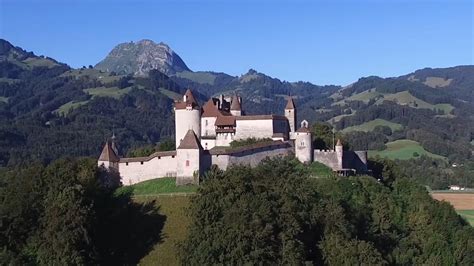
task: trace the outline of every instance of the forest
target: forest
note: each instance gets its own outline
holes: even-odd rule
[[[367,176],[311,178],[310,169],[291,157],[266,159],[255,168],[235,166],[223,171],[215,167],[205,175],[197,193],[192,197],[189,212],[191,220],[188,237],[177,245],[182,264],[305,264],[340,265],[354,264],[431,265],[474,265],[474,228],[461,218],[448,203],[433,200],[423,186],[402,176],[388,164],[378,170],[379,179]],[[93,159],[59,159],[47,165],[33,165],[0,172],[0,259],[4,264],[25,265],[46,265],[137,264],[163,236],[160,232],[166,219],[152,203],[137,203],[123,190],[117,193],[120,184],[117,174],[97,166]]]

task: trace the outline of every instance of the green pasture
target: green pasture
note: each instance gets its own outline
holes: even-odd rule
[[[438,155],[432,153],[425,150],[418,142],[410,140],[395,140],[397,141],[390,142],[386,144],[387,148],[381,151],[371,150],[368,152],[369,157],[376,157],[377,155],[381,157],[385,157],[389,159],[395,159],[406,160],[416,158],[413,153],[417,153],[419,156],[424,155],[434,158],[439,159],[446,159],[445,157]]]

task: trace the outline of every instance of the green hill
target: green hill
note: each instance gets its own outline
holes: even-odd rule
[[[343,131],[345,133],[352,131],[362,131],[366,132],[373,131],[375,127],[380,126],[386,126],[390,127],[393,131],[402,129],[403,127],[401,124],[395,123],[382,119],[374,119],[376,120],[369,121],[357,126],[353,126],[345,128]]]
[[[387,148],[381,151],[375,151],[373,150],[369,151],[369,157],[373,157],[377,156],[384,157],[391,159],[395,159],[406,160],[417,157],[418,156],[413,156],[416,152],[419,156],[424,155],[434,158],[441,159],[446,159],[445,157],[438,155],[432,153],[425,150],[418,142],[410,140],[395,140],[397,141],[390,142],[386,144]]]

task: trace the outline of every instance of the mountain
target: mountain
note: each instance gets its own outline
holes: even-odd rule
[[[462,66],[438,69],[422,69],[399,77],[385,78],[372,76],[362,78],[347,87],[314,85],[308,82],[287,82],[252,69],[238,77],[218,72],[184,70],[168,75],[157,70],[151,70],[145,75],[130,75],[123,72],[110,72],[94,68],[73,69],[48,57],[38,56],[12,45],[4,40],[0,40],[0,166],[20,164],[26,160],[37,160],[46,162],[61,156],[97,156],[104,140],[114,131],[119,141],[121,154],[125,154],[132,148],[155,143],[167,138],[172,138],[174,133],[173,100],[183,94],[186,88],[193,88],[195,96],[201,104],[211,96],[239,94],[243,99],[243,109],[248,114],[283,114],[287,95],[292,95],[297,105],[299,120],[306,119],[313,124],[333,126],[342,133],[352,149],[363,149],[384,151],[399,144],[414,143],[428,152],[454,162],[469,160],[472,156],[474,133],[474,107],[473,88],[474,66]]]
[[[145,39],[138,42],[122,43],[113,48],[111,52],[101,61],[95,65],[96,69],[109,72],[114,72],[120,74],[132,74],[141,76],[145,76],[150,70],[155,69],[167,75],[175,74],[176,72],[191,71],[184,62],[167,44],[160,42],[158,44],[150,40]]]

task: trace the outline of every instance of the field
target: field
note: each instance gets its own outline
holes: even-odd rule
[[[373,131],[375,127],[380,126],[386,126],[390,127],[393,131],[397,130],[402,129],[403,126],[401,124],[395,123],[382,119],[377,119],[364,123],[360,125],[348,127],[343,130],[344,134],[345,133],[352,131],[362,131],[366,132]]]
[[[441,159],[446,159],[445,157],[438,155],[432,153],[425,150],[418,142],[410,140],[397,140],[397,141],[386,143],[387,149],[380,151],[370,150],[368,154],[370,158],[376,156],[385,157],[390,159],[394,159],[407,160],[413,158],[415,158],[414,153],[418,153],[419,156],[424,155],[434,158]]]
[[[176,75],[178,77],[185,78],[201,84],[208,84],[213,85],[216,78],[214,74],[206,72],[196,72],[185,71],[181,72],[177,72]]]
[[[157,178],[159,179],[154,179],[138,183],[131,186],[125,186],[118,189],[117,193],[121,193],[126,192],[130,193],[134,196],[150,196],[162,194],[175,194],[194,193],[197,189],[197,185],[175,186],[175,178]]]
[[[96,87],[98,88],[94,88],[84,89],[83,91],[93,96],[94,97],[109,97],[113,98],[118,99],[122,96],[130,92],[131,91],[131,87],[123,88],[125,89],[120,89],[117,87]]]
[[[72,109],[77,108],[88,103],[90,101],[83,101],[77,102],[71,101],[61,106],[56,110],[54,112],[64,116],[68,114]]]
[[[140,260],[139,265],[179,265],[177,245],[178,243],[186,238],[187,228],[190,223],[190,217],[186,215],[186,210],[189,205],[190,197],[185,195],[177,196],[167,196],[163,195],[150,197],[138,196],[134,197],[135,202],[143,203],[155,200],[157,206],[160,214],[165,216],[165,223],[161,233],[161,242],[156,244],[148,254]]]
[[[468,221],[470,225],[474,227],[474,210],[459,210],[458,213],[459,214]]]
[[[393,94],[388,94],[384,95],[384,97],[377,100],[376,104],[380,104],[384,101],[392,101],[401,105],[406,105],[415,108],[419,108],[437,110],[437,109],[444,110],[445,114],[449,114],[454,108],[451,104],[438,104],[434,105],[417,98],[407,91],[404,91]]]
[[[383,97],[384,94],[381,93],[376,91],[375,89],[368,89],[370,90],[363,91],[363,92],[352,95],[349,97],[340,101],[334,103],[331,105],[343,105],[347,102],[352,101],[361,101],[365,103],[367,103],[372,99],[376,99],[382,97]]]
[[[449,202],[456,210],[459,214],[463,217],[474,227],[474,193],[469,193],[455,192],[447,191],[445,192],[435,192],[431,193],[432,197],[437,200]]]
[[[99,79],[99,80],[105,84],[117,81],[121,78],[125,76],[119,75],[111,76],[110,73],[101,71],[95,69],[91,69],[85,68],[87,69],[76,69],[68,71],[62,74],[61,76],[73,76],[77,78],[83,77],[87,76]]]

